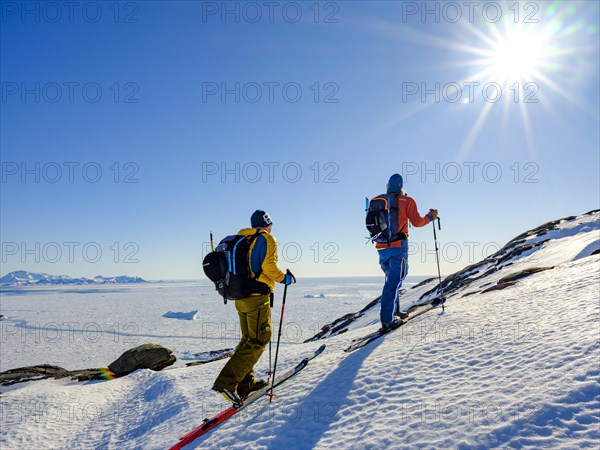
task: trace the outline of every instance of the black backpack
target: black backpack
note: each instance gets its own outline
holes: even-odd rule
[[[252,294],[267,294],[271,292],[268,285],[257,280],[260,275],[261,269],[251,278],[249,258],[249,249],[253,241],[261,234],[258,230],[254,235],[249,236],[237,235],[230,235],[221,240],[215,250],[206,255],[203,261],[203,270],[207,277],[215,283],[215,287],[226,303],[228,299],[236,300],[248,297]]]
[[[369,233],[371,242],[384,243],[390,243],[398,240],[407,238],[406,234],[399,231],[398,216],[398,194],[383,194],[373,198],[368,203],[366,219],[366,227]]]

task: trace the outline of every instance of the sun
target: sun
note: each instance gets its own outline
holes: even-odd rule
[[[523,33],[519,33],[514,35],[505,37],[494,43],[494,47],[490,49],[490,61],[491,71],[496,79],[502,84],[511,83],[534,79],[543,65],[544,53],[544,46],[540,39],[533,36],[529,36]]]
[[[476,145],[480,134],[494,132],[505,136],[518,121],[519,115],[525,140],[522,150],[533,160],[537,157],[538,149],[535,141],[540,132],[534,125],[532,118],[538,119],[543,114],[560,114],[565,105],[576,107],[594,119],[598,119],[597,105],[593,103],[598,95],[587,88],[591,81],[596,82],[598,52],[597,47],[598,32],[597,17],[600,8],[598,2],[566,2],[562,0],[548,0],[540,3],[524,0],[517,0],[509,2],[491,2],[498,6],[506,6],[496,21],[486,15],[479,18],[464,15],[464,20],[453,21],[438,32],[432,28],[423,33],[415,28],[396,27],[393,21],[378,23],[376,27],[412,45],[416,42],[440,51],[440,55],[432,64],[432,68],[437,69],[446,85],[462,95],[446,96],[444,88],[435,102],[425,101],[430,91],[422,91],[421,99],[384,124],[381,129],[388,128],[439,103],[439,98],[443,97],[455,111],[469,117],[469,127],[463,140],[454,157],[454,161],[464,161]],[[421,87],[430,88],[429,84],[422,82]],[[441,54],[441,50],[447,54],[446,59]]]
[[[587,70],[593,70],[597,47],[590,42],[598,33],[597,27],[585,18],[594,16],[577,13],[578,6],[561,2],[546,2],[532,21],[527,21],[522,16],[520,22],[508,15],[496,23],[491,22],[466,24],[461,29],[460,37],[448,46],[456,51],[456,55],[461,55],[451,67],[459,67],[467,71],[460,83],[476,83],[482,86],[494,86],[486,97],[478,102],[477,116],[456,155],[457,160],[464,159],[475,144],[486,123],[492,116],[491,111],[500,109],[501,119],[505,125],[511,113],[520,115],[526,141],[524,147],[532,159],[536,154],[535,132],[530,116],[541,107],[547,111],[555,111],[556,105],[551,103],[557,100],[569,102],[592,116],[597,118],[597,111],[576,89],[588,75]],[[580,4],[581,8],[597,13],[597,6]],[[466,108],[472,103],[462,101]]]
[[[497,83],[504,86],[516,83],[535,82],[545,78],[545,73],[552,65],[552,60],[556,50],[549,28],[529,27],[507,20],[495,27],[488,25],[487,30],[473,30],[475,37],[479,39],[480,45],[473,48],[472,52],[480,57],[471,61],[470,66],[480,71],[470,76],[473,78]]]

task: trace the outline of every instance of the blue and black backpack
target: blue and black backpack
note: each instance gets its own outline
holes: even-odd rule
[[[216,289],[223,298],[225,303],[229,300],[237,300],[248,297],[252,294],[261,294],[265,295],[271,293],[268,285],[257,280],[262,271],[260,270],[252,277],[250,268],[249,251],[252,242],[260,235],[260,231],[250,236],[230,235],[221,240],[215,250],[207,254],[203,261],[203,270],[207,277],[215,283]]]
[[[388,244],[395,241],[407,238],[407,235],[399,230],[398,215],[398,194],[393,193],[389,194],[383,194],[373,198],[367,204],[366,227],[369,233],[371,242],[384,243]]]

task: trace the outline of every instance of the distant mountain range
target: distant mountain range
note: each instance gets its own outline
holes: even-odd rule
[[[99,275],[91,279],[83,277],[81,278],[74,278],[64,275],[52,275],[44,273],[35,273],[24,271],[14,271],[1,278],[0,279],[0,286],[21,286],[54,285],[88,285],[111,284],[123,284],[144,283],[147,281],[139,277],[130,277],[125,275],[112,277],[106,277]]]

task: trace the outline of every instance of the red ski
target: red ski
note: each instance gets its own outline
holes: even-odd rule
[[[260,398],[266,395],[271,389],[271,385],[268,385],[248,397],[240,407],[232,406],[209,419],[204,419],[202,424],[181,438],[179,442],[173,446],[170,450],[178,450],[183,448],[198,438],[219,425],[235,414],[239,411],[245,408]],[[309,361],[313,359],[322,353],[326,346],[322,345],[311,355],[305,358],[293,368],[282,374],[277,376],[274,385],[276,387],[292,377],[302,370],[307,365]]]

